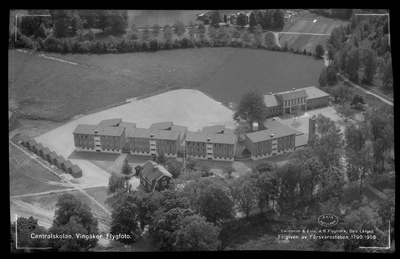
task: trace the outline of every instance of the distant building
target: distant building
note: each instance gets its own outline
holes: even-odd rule
[[[70,169],[70,174],[75,178],[83,177],[82,176],[82,171],[78,165],[73,165]]]
[[[60,169],[64,169],[63,168],[62,166],[65,161],[66,161],[64,157],[62,156],[60,156],[56,158],[56,163],[55,163]]]
[[[71,172],[70,169],[74,166],[71,161],[67,160],[62,163],[62,168],[65,172],[69,173]]]
[[[208,13],[202,13],[198,15],[197,16],[196,21],[202,21],[204,25],[210,24],[210,17]]]
[[[140,184],[137,189],[142,192],[151,192],[155,190],[157,191],[161,191],[168,188],[172,181],[172,175],[162,166],[154,162],[149,160],[143,165],[141,170],[139,174],[140,178]]]
[[[26,143],[26,146],[29,150],[34,151],[34,146],[38,144],[36,141],[37,140],[32,139],[30,140]]]
[[[302,133],[294,130],[289,127],[284,125],[280,123],[274,119],[267,119],[263,123],[259,123],[259,130],[255,132],[245,134],[245,146],[251,154],[251,158],[254,160],[270,157],[275,155],[284,154],[294,151],[296,146],[295,140],[297,135],[301,135]]]
[[[266,118],[270,118],[292,113],[293,109],[303,110],[305,111],[319,107],[325,107],[329,105],[329,94],[324,92],[316,87],[311,86],[295,90],[295,88],[289,91],[281,92],[273,94],[272,92],[268,95],[264,95],[264,101],[267,107],[267,113]]]
[[[35,154],[40,155],[40,151],[45,148],[44,147],[41,143],[36,144],[35,147],[34,145],[32,149],[34,153],[37,153]]]
[[[23,136],[21,137],[20,138],[20,142],[23,146],[27,146],[27,144],[31,139],[31,138],[27,136]]]
[[[40,153],[39,151],[40,155],[42,158],[47,160],[48,159],[47,157],[49,153],[50,155],[51,151],[50,149],[46,147],[47,148],[42,148],[44,149],[40,150]]]
[[[54,152],[49,153],[47,156],[48,161],[53,164],[56,164],[56,158],[59,156],[55,153],[57,152],[52,151]]]
[[[216,125],[218,126],[204,127],[202,132],[188,132],[185,139],[186,151],[187,156],[201,159],[218,160],[222,160],[233,161],[236,147],[237,140],[237,136],[233,134],[233,130],[227,129],[222,125]]]

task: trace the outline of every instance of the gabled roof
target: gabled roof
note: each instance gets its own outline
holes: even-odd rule
[[[71,169],[73,173],[77,173],[82,172],[82,171],[78,165],[73,165],[71,168]]]
[[[121,121],[119,124],[119,127],[130,128],[136,128],[137,123],[136,125],[136,123]]]
[[[102,127],[98,129],[98,134],[104,136],[120,136],[124,133],[125,129],[126,128],[120,127]]]
[[[269,95],[264,95],[263,98],[264,96],[264,101],[267,107],[273,107],[277,106],[282,105],[281,101],[277,98],[275,98],[277,97],[273,94]]]
[[[96,125],[79,124],[78,124],[74,131],[73,130],[73,134],[94,134],[95,131],[97,127]]]
[[[35,149],[39,151],[40,150],[44,149],[44,147],[40,142],[38,145],[37,143],[34,147]]]
[[[67,160],[62,163],[65,168],[71,168],[73,165],[71,161],[69,160]]]
[[[307,94],[305,90],[300,90],[299,88],[299,90],[280,92],[281,93],[276,93],[276,97],[282,102],[288,100],[296,99],[300,98],[307,97]]]
[[[101,122],[97,125],[107,127],[112,127],[119,126],[120,122],[121,124],[122,119],[118,118],[114,118],[116,119],[110,119],[99,121]]]
[[[187,132],[186,136],[185,141],[190,142],[200,142],[209,143],[228,144],[235,144],[237,140],[237,136],[230,134],[216,134],[200,132]],[[209,141],[207,140],[210,139]]]
[[[203,127],[202,132],[205,133],[223,133],[221,132],[225,129],[225,125],[212,125],[214,126],[209,126]]]
[[[28,144],[31,146],[35,146],[37,143],[35,139],[32,139],[28,141]]]
[[[292,129],[287,126],[282,125],[281,127],[277,127],[269,129],[267,129],[246,134],[245,136],[247,136],[251,141],[255,143],[278,138],[291,135],[296,135],[297,131],[292,130]],[[273,136],[270,135],[273,134]]]
[[[74,134],[95,134],[96,129],[97,131],[98,136],[99,135],[108,136],[121,136],[124,131],[124,127],[108,127],[92,125],[80,124],[78,124],[73,133]]]
[[[54,159],[58,157],[59,156],[55,153],[57,152],[52,151],[54,152],[52,152],[47,155],[51,158],[49,159]]]
[[[152,125],[148,128],[151,129],[166,130],[170,130],[173,124],[173,122],[158,122],[160,123],[156,123],[150,124]]]
[[[142,177],[146,178],[151,184],[151,188],[149,189],[153,190],[154,188],[155,182],[160,178],[165,175],[166,176],[172,178],[172,175],[162,166],[152,161],[148,160],[143,166],[141,173],[140,173]]]
[[[63,159],[63,156],[60,156],[56,158],[56,162],[60,164],[64,163],[66,161],[64,157]]]
[[[137,138],[151,138],[156,139],[173,140],[177,140],[179,137],[180,133],[179,131],[171,130],[155,130],[139,128],[134,128],[131,132],[128,137]],[[150,136],[153,135],[153,137]]]
[[[51,153],[52,151],[48,148],[47,147],[43,149],[40,151],[44,154],[42,155],[47,155]]]
[[[31,138],[25,135],[21,137],[20,136],[20,140],[25,143],[26,142],[28,142]]]
[[[329,96],[329,94],[325,92],[314,86],[310,86],[310,87],[301,88],[305,90],[308,96],[308,99],[321,98],[319,97]]]

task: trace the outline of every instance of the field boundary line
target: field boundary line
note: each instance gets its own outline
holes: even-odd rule
[[[86,193],[82,187],[79,187],[73,184],[71,181],[67,180],[65,181],[76,190],[77,190],[86,196],[95,203],[101,208],[110,216],[111,216],[111,212],[107,209],[95,199],[87,193]],[[16,144],[9,140],[9,143],[20,150],[26,154],[31,158],[36,161],[41,165],[52,173],[56,175],[61,178],[54,170],[46,165],[38,159],[30,154],[26,151],[24,150]]]

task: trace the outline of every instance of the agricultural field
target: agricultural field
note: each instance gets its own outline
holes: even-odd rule
[[[307,33],[330,34],[333,29],[342,25],[344,26],[348,24],[348,21],[337,19],[328,18],[315,14],[305,12],[290,23],[283,29],[283,32]],[[329,35],[309,35],[293,34],[295,35],[287,34],[281,34],[279,41],[281,46],[284,46],[285,42],[287,42],[289,48],[311,51],[313,52],[317,44],[321,44],[325,45],[325,41],[328,39]]]
[[[238,102],[245,91],[249,89],[257,89],[263,94],[275,93],[292,89],[293,87],[298,88],[310,86],[319,86],[318,79],[321,71],[324,66],[324,60],[316,60],[312,57],[288,53],[268,51],[264,50],[242,49],[233,56],[201,86],[200,90],[223,102]]]
[[[48,171],[21,151],[15,147],[9,144],[9,161],[10,165],[9,169],[10,177],[10,196],[44,192],[68,188],[70,186],[64,182],[60,178],[53,174]]]

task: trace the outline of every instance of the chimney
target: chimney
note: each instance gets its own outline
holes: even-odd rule
[[[221,133],[224,133],[224,129],[222,129]]]
[[[153,134],[151,134],[150,137],[153,138]]]
[[[275,121],[275,117],[273,117],[273,121]]]
[[[271,138],[275,136],[274,135],[272,132],[270,135]]]
[[[268,93],[271,95],[272,95],[272,92]]]
[[[294,88],[292,89],[294,92],[296,88]]]
[[[94,132],[96,135],[98,132],[97,128]]]
[[[207,141],[210,141],[210,138],[207,138]]]

